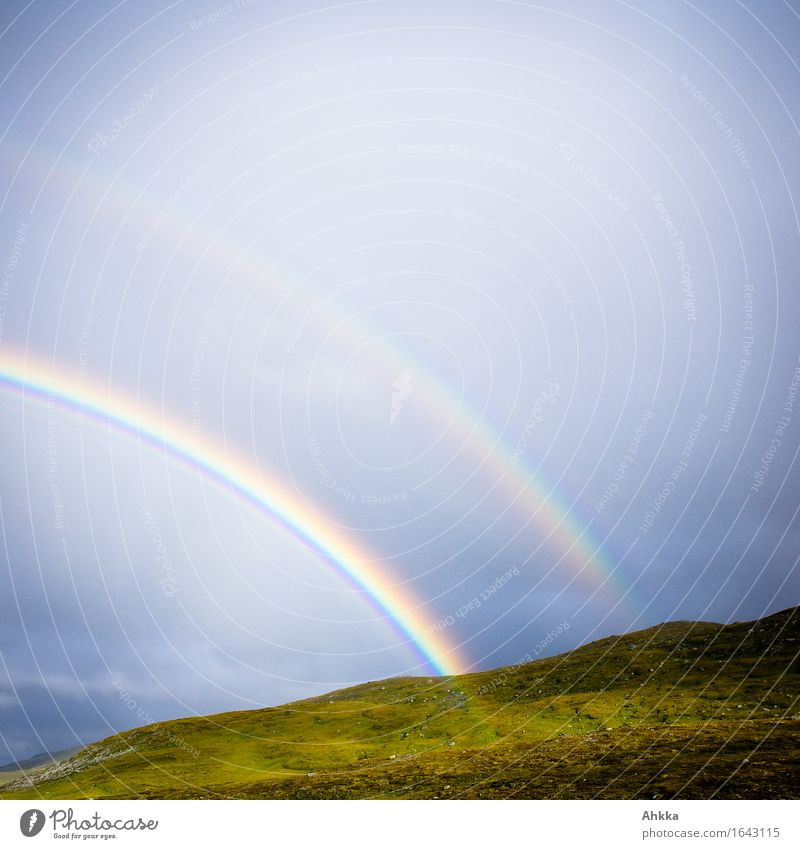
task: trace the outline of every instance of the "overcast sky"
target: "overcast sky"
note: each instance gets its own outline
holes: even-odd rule
[[[0,365],[26,354],[78,385],[102,386],[154,407],[289,489],[322,521],[375,554],[389,581],[402,582],[430,633],[458,648],[466,667],[485,669],[670,619],[748,620],[798,603],[800,449],[798,236],[800,4],[783,2],[400,2],[34,2],[7,1],[0,8],[2,103]],[[0,762],[73,745],[157,719],[282,702],[363,680],[433,670],[374,602],[324,557],[226,486],[108,424],[7,388],[0,389],[4,462],[0,485]]]

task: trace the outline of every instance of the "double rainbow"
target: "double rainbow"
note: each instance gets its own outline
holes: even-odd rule
[[[52,398],[61,405],[85,412],[104,424],[132,434],[199,470],[228,491],[231,490],[286,526],[339,571],[366,592],[383,614],[387,615],[439,673],[454,674],[468,665],[445,639],[421,615],[422,604],[391,578],[383,562],[332,524],[322,521],[318,514],[277,480],[263,477],[252,470],[252,463],[197,433],[187,423],[148,408],[137,399],[89,383],[89,381],[0,348],[0,392],[13,392],[27,397]],[[551,544],[560,554],[550,569],[555,569],[568,562],[572,582],[576,581],[593,592],[607,592],[613,599],[625,599],[626,593],[601,542],[584,519],[559,495],[558,482],[547,482],[539,469],[533,470],[484,416],[456,397],[452,388],[435,379],[422,364],[409,363],[408,354],[387,343],[385,334],[374,334],[362,318],[355,322],[337,303],[313,314],[331,326],[346,321],[350,337],[360,343],[383,335],[383,349],[379,351],[388,368],[394,372],[411,364],[423,380],[414,384],[423,406],[459,445],[467,446],[475,461],[474,469],[484,471],[497,483],[508,509],[525,517],[520,534],[535,530],[536,549]],[[198,219],[180,226],[173,216],[164,221],[164,236],[168,235],[175,246],[170,263],[185,242],[197,250],[197,267],[206,257],[219,263],[231,277],[241,276],[260,281],[266,274],[273,273],[280,259],[268,266],[251,246],[242,245],[220,230],[213,231],[199,224]],[[144,189],[138,191],[116,179],[110,186],[91,174],[82,174],[80,181],[93,197],[91,206],[97,211],[104,203],[119,203],[126,210],[125,223],[152,221],[160,206]],[[298,283],[283,291],[283,297],[301,310],[313,306],[312,293]],[[27,151],[26,162],[49,176],[71,170]]]

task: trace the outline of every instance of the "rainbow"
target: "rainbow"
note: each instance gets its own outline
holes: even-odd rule
[[[288,530],[301,542],[308,546],[363,592],[437,673],[444,675],[458,674],[469,666],[457,648],[447,642],[442,634],[431,630],[428,622],[421,614],[422,606],[401,583],[394,582],[380,559],[331,524],[324,522],[308,504],[289,491],[273,476],[268,477],[253,471],[253,463],[200,433],[183,421],[150,408],[139,399],[93,383],[85,376],[60,370],[3,346],[0,350],[0,393],[20,398],[24,401],[52,402],[136,439],[152,448],[163,451],[193,470],[198,471],[227,493],[233,492]]]
[[[406,352],[391,344],[382,332],[372,330],[362,315],[357,322],[335,301],[328,301],[324,310],[313,310],[313,293],[296,283],[287,288],[281,287],[281,299],[313,313],[316,320],[347,328],[347,344],[360,344],[383,336],[378,352],[387,367],[395,372],[409,365],[422,380],[415,382],[415,392],[432,418],[449,431],[459,445],[467,446],[473,459],[474,474],[482,472],[495,483],[494,490],[504,494],[508,508],[524,518],[525,523],[516,536],[532,531],[536,541],[532,556],[544,546],[550,546],[559,553],[550,570],[566,565],[572,576],[568,584],[576,582],[592,593],[603,593],[611,603],[625,603],[630,594],[608,554],[606,540],[600,540],[592,528],[593,521],[580,515],[576,499],[569,503],[558,491],[560,480],[548,481],[540,468],[531,468],[519,451],[478,412],[469,408],[449,387],[432,375],[423,363],[413,362]],[[221,230],[213,230],[199,223],[200,215],[193,221],[180,222],[179,218],[167,217],[159,236],[174,245],[171,261],[185,243],[196,250],[196,268],[207,258],[220,264],[228,276],[260,280],[274,272],[282,257],[269,264],[250,245],[242,244]],[[80,175],[81,188],[90,196],[95,216],[105,203],[117,204],[126,210],[122,227],[138,219],[142,227],[153,221],[161,207],[148,192],[148,187],[134,188],[116,177],[109,186],[100,178],[88,172]],[[26,151],[26,163],[44,172],[50,162],[39,152]],[[52,164],[46,175],[70,173],[70,169]],[[503,272],[512,273],[496,263]]]

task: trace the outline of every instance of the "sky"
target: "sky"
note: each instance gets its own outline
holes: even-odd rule
[[[4,458],[0,489],[0,762],[66,748],[160,719],[282,703],[368,679],[486,669],[569,650],[587,641],[676,619],[733,621],[757,618],[798,603],[800,451],[799,232],[800,3],[792,2],[463,1],[14,2],[0,7],[0,265],[0,421]]]

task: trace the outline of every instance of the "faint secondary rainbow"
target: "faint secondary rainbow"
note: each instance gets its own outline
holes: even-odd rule
[[[459,674],[469,665],[442,634],[431,630],[421,614],[421,603],[399,584],[393,582],[378,558],[334,527],[322,521],[309,506],[295,496],[273,477],[268,478],[251,470],[252,463],[194,430],[182,420],[156,412],[138,399],[97,385],[85,377],[54,368],[4,346],[0,351],[0,392],[27,400],[52,401],[117,429],[169,454],[224,488],[227,493],[232,490],[285,527],[367,595],[373,603],[437,672],[444,675]]]

